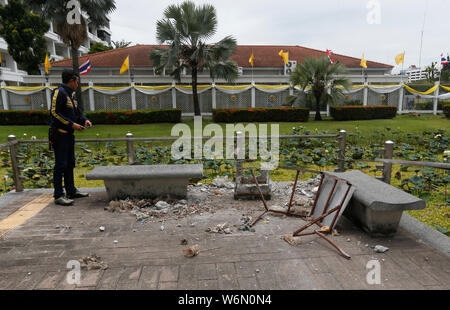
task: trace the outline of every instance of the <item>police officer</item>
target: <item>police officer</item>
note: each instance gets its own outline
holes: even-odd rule
[[[75,143],[74,136],[74,131],[80,131],[92,127],[92,123],[85,117],[79,107],[75,96],[79,81],[79,77],[71,70],[64,70],[62,74],[62,83],[54,92],[52,96],[50,131],[54,137],[51,140],[55,156],[55,162],[53,178],[55,204],[67,206],[74,203],[73,199],[87,197],[89,193],[82,193],[77,190],[74,184],[74,177],[73,170],[75,166],[75,160],[74,147]],[[62,182],[64,176],[65,197]]]

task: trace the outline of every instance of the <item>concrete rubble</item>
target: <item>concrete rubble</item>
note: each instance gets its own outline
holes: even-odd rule
[[[92,255],[84,257],[78,260],[81,264],[81,268],[88,269],[86,270],[99,269],[104,270],[108,269],[108,265],[102,261],[100,257],[94,254],[90,254]]]

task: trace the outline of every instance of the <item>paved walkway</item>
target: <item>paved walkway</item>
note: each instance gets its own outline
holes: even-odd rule
[[[111,213],[103,210],[107,203],[106,193],[96,191],[88,198],[78,200],[74,207],[60,207],[50,203],[34,215],[23,224],[10,231],[0,242],[0,289],[222,289],[243,289],[248,290],[275,289],[450,289],[450,259],[427,245],[417,241],[411,234],[401,229],[393,239],[374,239],[360,231],[343,217],[339,224],[341,234],[333,239],[352,257],[350,261],[342,257],[326,242],[315,236],[303,237],[303,242],[294,247],[281,240],[280,235],[294,231],[304,223],[301,219],[271,216],[268,223],[259,222],[255,227],[256,232],[243,232],[234,227],[231,235],[206,233],[207,228],[225,222],[232,225],[241,223],[242,210],[222,208],[215,213],[205,213],[163,223],[165,229],[161,231],[159,222],[142,224],[129,214]],[[42,196],[43,191],[33,190],[22,193],[9,194],[0,199],[0,222],[30,202],[43,202],[49,194]],[[69,285],[66,280],[68,260],[76,260],[95,253],[110,267],[105,270],[82,270],[80,285]],[[365,266],[371,260],[378,260],[381,265],[381,285],[368,285],[366,278],[368,271]],[[189,245],[198,244],[201,251],[198,257],[189,258],[183,257],[181,239],[188,239]],[[378,244],[390,247],[389,251],[383,254],[375,253],[371,247]],[[57,225],[71,226],[69,229],[56,228]],[[99,226],[105,226],[105,232],[99,232]],[[15,217],[27,216],[23,213]]]

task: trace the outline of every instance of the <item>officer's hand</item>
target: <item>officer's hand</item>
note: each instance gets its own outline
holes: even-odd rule
[[[92,127],[92,123],[88,120],[86,120],[84,127],[87,128],[91,128]]]
[[[72,128],[77,131],[81,131],[85,129],[84,127],[76,123],[73,123]]]

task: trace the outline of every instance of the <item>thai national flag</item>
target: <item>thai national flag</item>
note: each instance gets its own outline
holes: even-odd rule
[[[328,55],[329,61],[330,59],[330,64],[334,64],[334,60],[331,55],[332,55],[332,51],[327,49],[326,51]]]
[[[443,55],[443,53],[441,53],[441,65],[447,65],[449,62],[448,58],[445,58]]]
[[[80,75],[85,75],[90,71],[92,67],[90,61],[89,57],[88,60],[79,67],[80,73]]]

